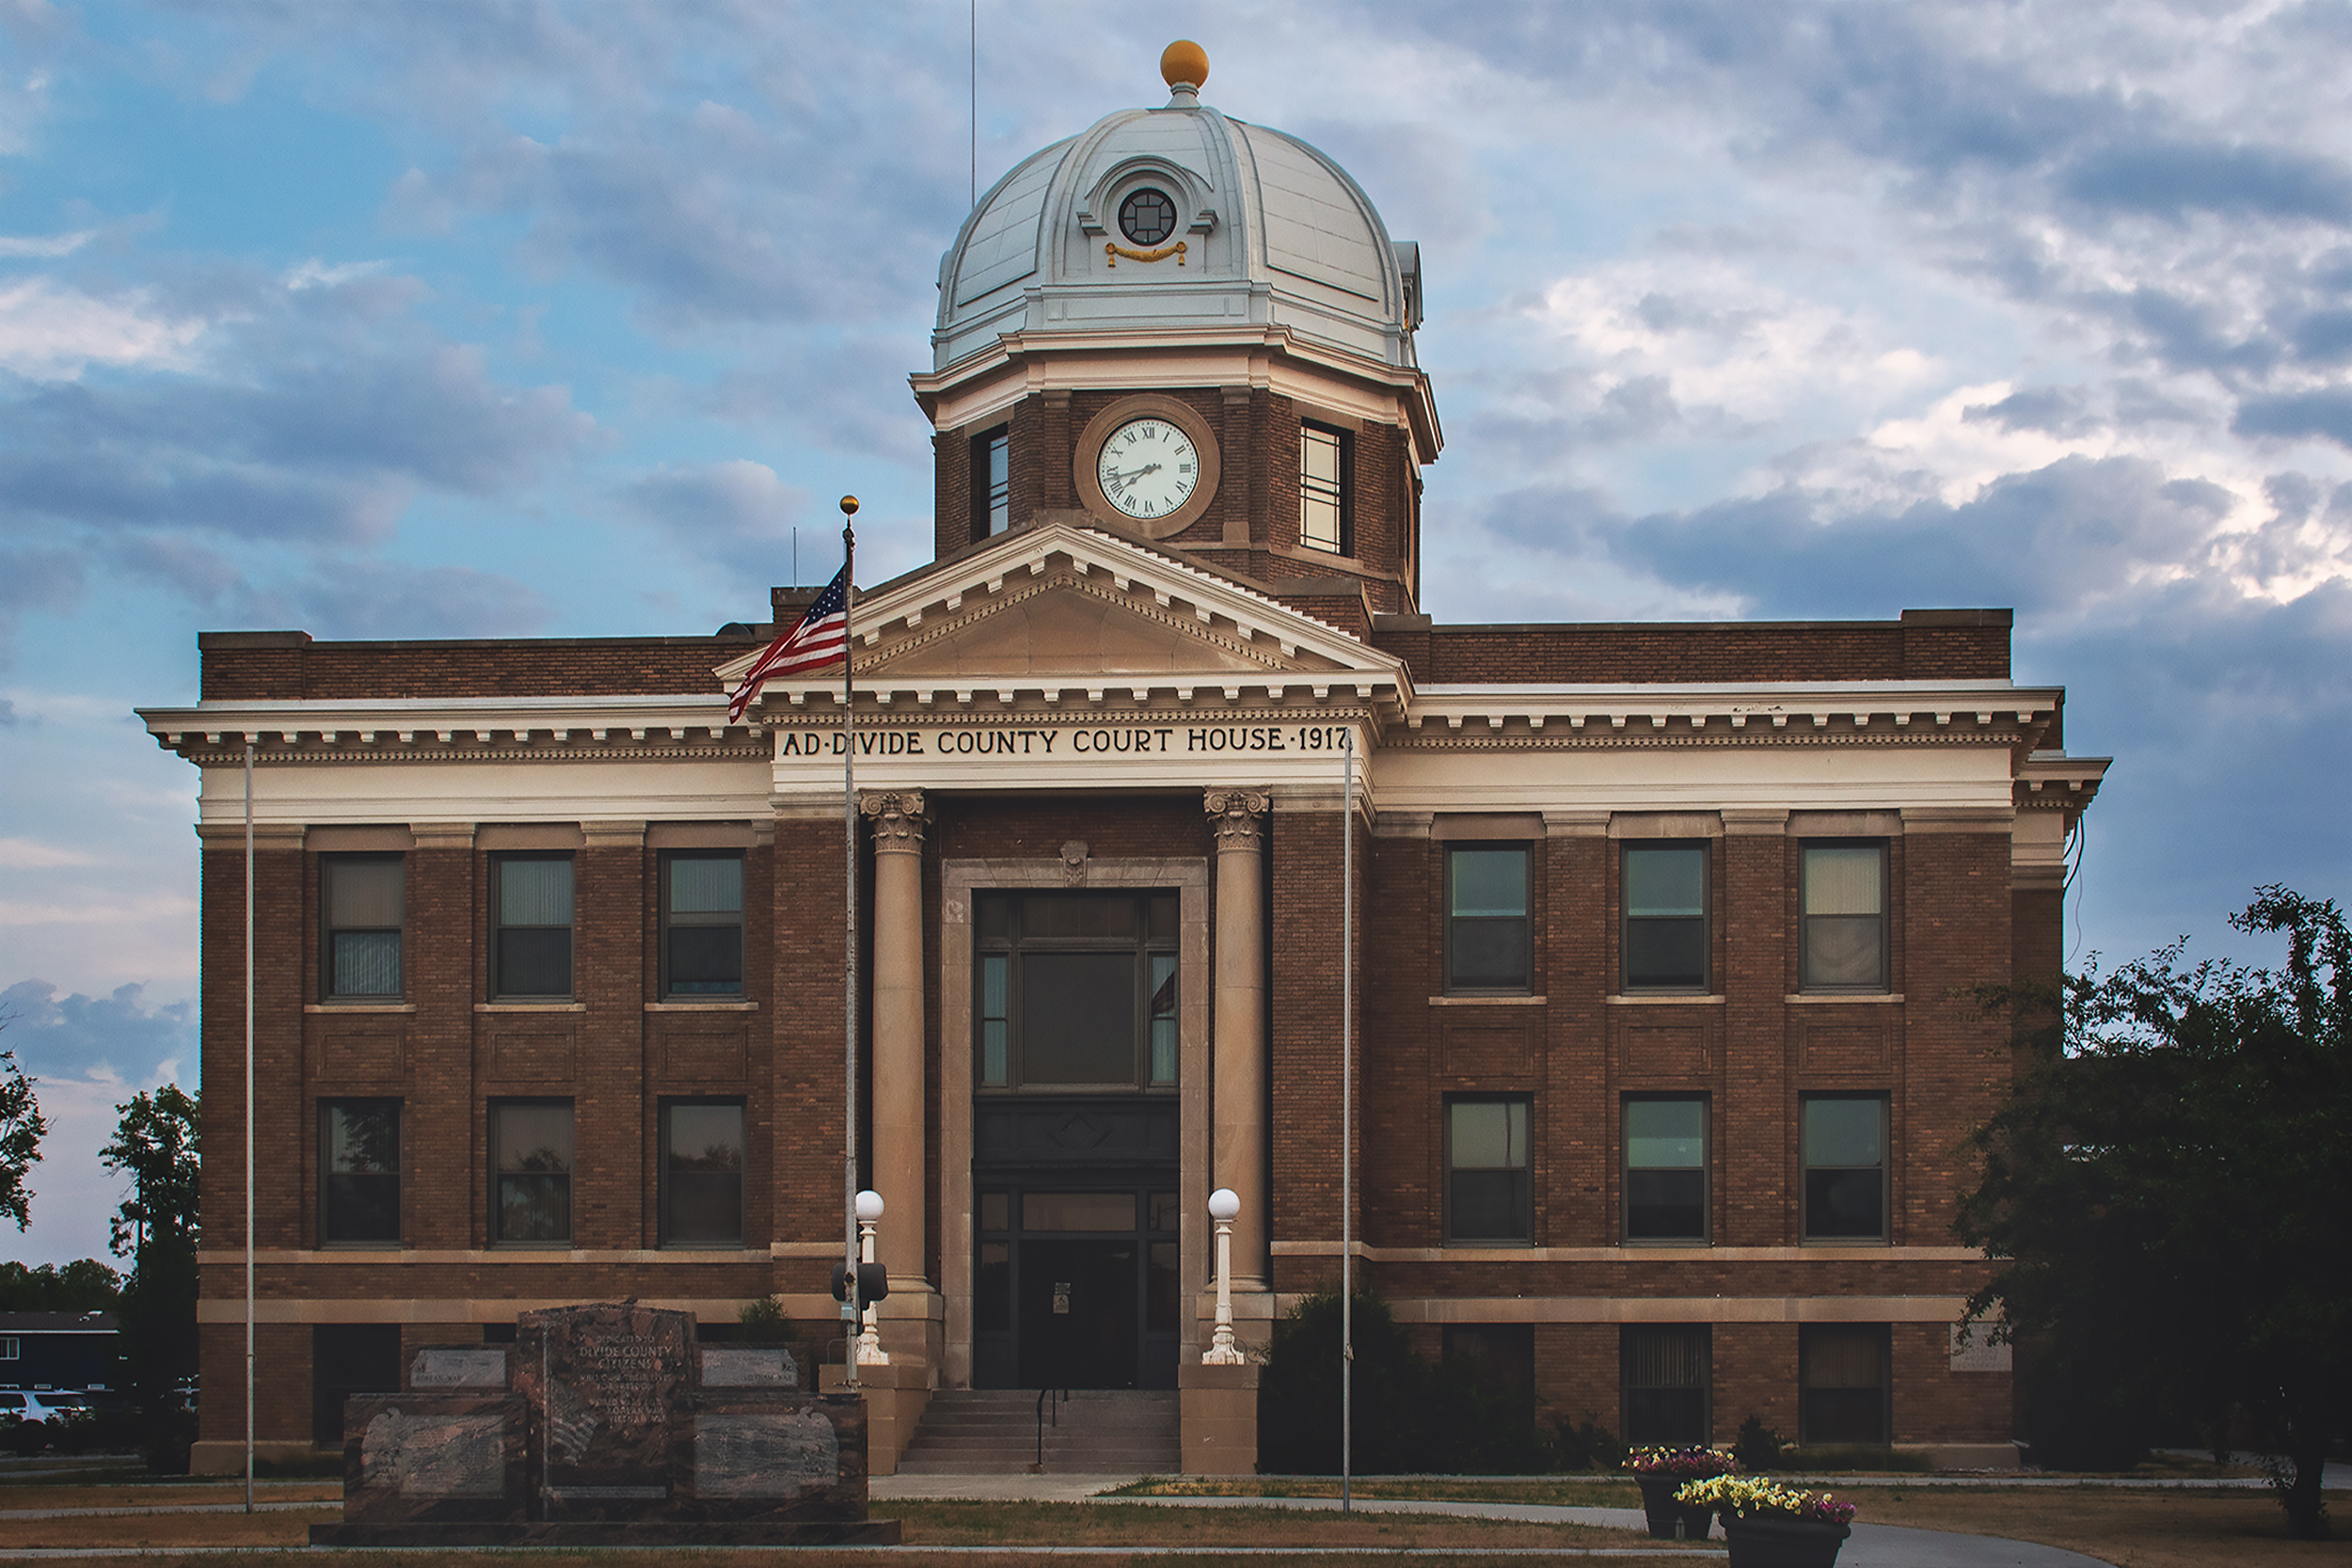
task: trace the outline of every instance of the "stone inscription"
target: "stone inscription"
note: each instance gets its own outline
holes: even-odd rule
[[[448,1416],[430,1414],[414,1416],[393,1407],[370,1418],[361,1437],[362,1484],[389,1488],[409,1498],[500,1498],[506,1481],[501,1453],[506,1423],[498,1413]]]
[[[1179,755],[1206,756],[1232,753],[1335,753],[1343,749],[1346,725],[1219,725],[1063,727],[905,726],[876,729],[860,728],[856,736],[858,755],[1057,760]],[[777,758],[841,758],[846,741],[839,730],[782,731],[777,737]]]
[[[703,1497],[793,1499],[806,1492],[837,1487],[841,1479],[839,1448],[834,1426],[822,1410],[807,1408],[754,1414],[701,1414],[694,1417],[692,1482],[695,1493]]]
[[[734,1348],[706,1347],[702,1352],[702,1386],[707,1387],[771,1387],[797,1389],[802,1386],[798,1358],[787,1348]]]
[[[507,1383],[507,1354],[503,1348],[480,1349],[450,1348],[419,1350],[411,1365],[410,1385],[417,1388],[466,1387],[504,1388]]]

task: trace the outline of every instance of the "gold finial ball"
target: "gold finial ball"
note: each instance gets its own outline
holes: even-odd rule
[[[1180,85],[1189,85],[1197,89],[1205,85],[1209,71],[1209,62],[1204,48],[1190,40],[1179,40],[1169,44],[1162,54],[1160,67],[1164,81],[1172,88]]]
[[[854,495],[841,497],[839,503],[840,510],[845,516],[853,515],[859,509],[859,500]]]

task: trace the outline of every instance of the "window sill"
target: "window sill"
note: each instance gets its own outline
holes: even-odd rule
[[[1712,1240],[1702,1238],[1654,1238],[1633,1239],[1629,1238],[1618,1243],[1625,1249],[1634,1251],[1705,1251],[1712,1248]]]
[[[520,1242],[494,1241],[488,1243],[487,1250],[503,1254],[567,1254],[574,1249],[574,1243],[568,1239],[539,1242]]]
[[[550,1000],[543,1002],[504,1001],[499,1002],[480,1002],[473,1004],[473,1012],[480,1013],[583,1013],[587,1010],[584,1002]]]
[[[1448,1238],[1442,1244],[1442,1250],[1454,1252],[1500,1251],[1516,1253],[1533,1251],[1535,1245],[1532,1239],[1523,1238],[1463,1239]]]
[[[1871,1238],[1851,1237],[1801,1237],[1798,1243],[1801,1248],[1886,1249],[1893,1245],[1886,1237]]]
[[[660,1243],[659,1250],[665,1254],[696,1253],[720,1254],[741,1254],[744,1250],[744,1245],[740,1239],[728,1241]]]
[[[754,1012],[758,1010],[759,1003],[749,1000],[673,1000],[643,1003],[643,1010],[647,1013],[680,1012]]]
[[[1725,1005],[1728,999],[1722,994],[1663,992],[1620,992],[1605,996],[1604,1003],[1608,1006],[1653,1006]]]
[[[407,1003],[334,1002],[304,1005],[305,1014],[333,1013],[340,1014],[412,1014],[418,1010],[416,1005]]]
[[[1427,999],[1431,1006],[1539,1006],[1548,1005],[1548,996],[1544,994],[1436,994]]]
[[[397,1240],[370,1242],[355,1241],[333,1241],[322,1243],[317,1250],[341,1254],[355,1253],[397,1253],[406,1250],[405,1243]]]
[[[1902,1004],[1905,1000],[1903,993],[1887,991],[1850,992],[1789,992],[1783,999],[1787,1004]]]

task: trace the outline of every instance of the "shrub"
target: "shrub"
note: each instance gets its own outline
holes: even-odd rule
[[[1752,1472],[1778,1469],[1785,1440],[1776,1431],[1766,1426],[1760,1418],[1753,1414],[1744,1419],[1738,1432],[1734,1447],[1734,1454],[1741,1469]]]
[[[1622,1465],[1627,1449],[1611,1431],[1598,1425],[1589,1411],[1581,1421],[1572,1423],[1566,1417],[1555,1421],[1553,1444],[1558,1467],[1563,1470],[1614,1469]]]
[[[786,1314],[780,1297],[771,1294],[747,1304],[739,1312],[739,1338],[745,1340],[769,1343],[797,1340],[797,1331],[793,1323]]]
[[[1353,1323],[1352,1469],[1357,1473],[1541,1473],[1556,1467],[1559,1453],[1524,1402],[1440,1372],[1417,1354],[1382,1297],[1365,1290],[1355,1296]],[[1340,1414],[1341,1309],[1337,1291],[1319,1291],[1304,1299],[1278,1324],[1260,1385],[1259,1467],[1269,1474],[1336,1474],[1341,1467]]]

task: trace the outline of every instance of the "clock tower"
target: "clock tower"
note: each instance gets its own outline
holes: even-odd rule
[[[1141,537],[1367,637],[1374,614],[1419,612],[1421,471],[1442,444],[1434,399],[1413,348],[1422,306],[1418,246],[1391,240],[1373,203],[1339,165],[1297,137],[1228,118],[1200,100],[1209,63],[1197,44],[1177,42],[1161,58],[1170,98],[1161,108],[1122,111],[1022,161],[981,198],[942,262],[933,368],[912,384],[935,430],[937,556],[947,558],[1003,532],[1044,522],[1080,523]]]

